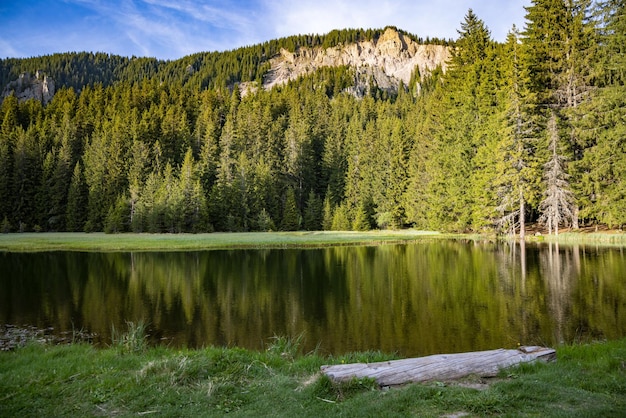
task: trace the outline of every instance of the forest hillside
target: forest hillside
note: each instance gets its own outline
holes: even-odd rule
[[[324,35],[300,35],[224,52],[199,53],[173,61],[92,53],[65,53],[33,58],[0,60],[0,226],[3,231],[201,232],[205,231],[356,230],[411,227],[449,231],[494,231],[513,234],[529,222],[539,222],[555,234],[560,228],[594,224],[618,228],[626,223],[626,7],[623,1],[535,0],[527,9],[525,28],[512,28],[505,43],[494,42],[484,22],[469,9],[454,40],[422,39],[396,28],[340,30]]]

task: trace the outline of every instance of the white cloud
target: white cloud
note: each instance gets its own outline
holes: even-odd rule
[[[334,29],[351,28],[369,28],[380,27],[383,22],[388,22],[397,12],[399,3],[383,2],[369,0],[358,2],[354,2],[343,0],[306,0],[295,2],[283,0],[275,0],[267,3],[270,19],[275,36],[286,36],[296,34],[315,33],[322,34]]]
[[[343,0],[303,0],[295,2],[290,0],[268,0],[266,4],[273,27],[272,36],[286,36],[294,34],[317,33],[325,33],[333,29],[350,28],[383,28],[389,24],[423,37],[456,38],[458,29],[468,10],[472,8],[491,30],[493,38],[502,42],[513,23],[522,26],[524,11],[523,6],[529,4],[531,0],[490,0],[486,1],[468,0],[425,1],[417,0],[382,1],[370,0],[359,1]]]

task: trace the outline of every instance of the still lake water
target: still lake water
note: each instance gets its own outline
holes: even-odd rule
[[[552,346],[560,343],[601,339],[615,339],[626,336],[626,249],[580,246],[483,243],[438,240],[411,244],[310,249],[235,250],[192,252],[130,252],[122,253],[72,252],[0,253],[0,325],[51,327],[58,333],[79,329],[96,334],[96,344],[110,344],[112,326],[123,331],[127,321],[146,321],[151,341],[176,347],[237,346],[260,350],[268,346],[274,336],[304,336],[304,351],[317,347],[322,354],[338,354],[352,351],[379,350],[412,356],[538,344]]]

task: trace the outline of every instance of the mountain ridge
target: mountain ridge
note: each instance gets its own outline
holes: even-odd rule
[[[44,100],[41,94],[25,94],[38,89],[34,84],[37,80],[25,76],[39,72],[58,88],[71,87],[78,91],[86,86],[99,83],[105,85],[117,82],[135,82],[156,77],[161,82],[186,84],[197,86],[202,90],[222,85],[231,88],[239,84],[244,95],[259,88],[270,89],[313,73],[322,68],[345,66],[355,70],[354,85],[347,89],[356,96],[362,96],[373,87],[392,93],[397,91],[400,84],[408,85],[416,70],[419,77],[423,77],[439,66],[445,70],[451,49],[444,42],[436,40],[429,44],[424,44],[422,40],[394,27],[388,27],[381,30],[351,30],[335,31],[323,36],[303,35],[275,40],[231,51],[198,53],[173,61],[163,61],[152,58],[123,57],[101,53],[69,53],[23,59],[10,59],[0,60],[0,90],[3,98],[13,93],[21,100],[35,98],[45,103],[51,99],[51,95]]]
[[[271,68],[263,77],[263,87],[267,89],[296,79],[301,76],[314,72],[320,68],[346,65],[373,77],[378,87],[384,90],[397,90],[400,81],[408,86],[416,68],[419,75],[426,75],[439,66],[445,71],[450,54],[448,46],[419,44],[395,29],[388,27],[379,39],[358,42],[343,46],[337,46],[326,48],[314,48],[302,47],[294,53],[281,49],[280,54],[270,60]],[[367,68],[376,68],[381,71],[367,71]]]

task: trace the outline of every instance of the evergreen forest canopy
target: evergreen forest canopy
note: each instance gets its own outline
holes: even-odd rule
[[[519,231],[526,222],[541,222],[553,233],[564,227],[595,223],[620,228],[626,221],[626,1],[534,0],[526,10],[526,26],[521,32],[513,26],[505,43],[494,42],[485,24],[470,9],[460,26],[447,72],[437,71],[390,96],[373,87],[369,95],[359,99],[345,92],[355,78],[351,68],[327,68],[274,89],[241,96],[236,83],[259,80],[269,67],[268,59],[281,48],[294,50],[301,46],[328,46],[379,37],[382,31],[345,30],[322,36],[296,36],[223,53],[199,53],[173,62],[85,53],[0,61],[1,81],[4,85],[22,72],[42,70],[54,78],[60,88],[47,106],[33,99],[22,103],[10,95],[0,105],[0,219],[4,231],[200,232],[204,231],[337,230],[413,227],[449,231]]]
[[[135,83],[154,78],[171,86],[187,86],[192,89],[223,89],[241,82],[257,81],[261,82],[263,74],[269,69],[269,60],[283,49],[294,52],[301,47],[320,47],[324,48],[364,41],[376,40],[383,34],[384,29],[346,29],[332,31],[325,35],[299,35],[269,41],[265,43],[224,52],[204,52],[190,55],[178,60],[166,61],[143,57],[125,57],[103,53],[62,53],[24,59],[11,58],[0,60],[0,88],[27,72],[33,74],[40,71],[52,77],[59,87],[70,87],[79,92],[86,86],[101,84],[105,87],[121,82]],[[420,44],[451,45],[453,41],[434,38],[424,39],[398,29],[393,28]]]

